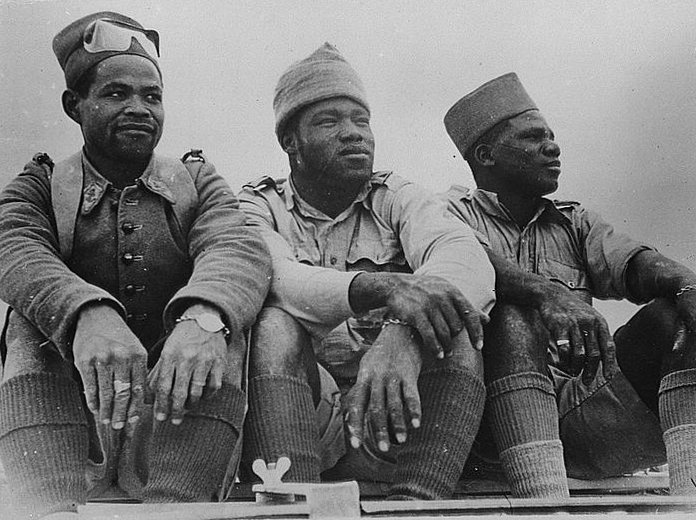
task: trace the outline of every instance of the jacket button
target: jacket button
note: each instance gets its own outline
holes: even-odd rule
[[[130,285],[126,285],[124,289],[124,293],[128,296],[133,296],[136,292],[136,288],[134,285],[128,284]]]
[[[129,222],[124,222],[121,227],[122,231],[126,234],[131,234],[135,229],[135,227],[133,223]]]
[[[134,255],[131,253],[126,253],[122,255],[122,260],[124,264],[129,265],[133,263],[134,259]]]

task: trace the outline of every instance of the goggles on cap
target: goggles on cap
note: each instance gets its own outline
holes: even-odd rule
[[[98,19],[88,25],[83,34],[83,47],[87,52],[94,53],[109,51],[119,51],[124,52],[131,48],[133,38],[135,38],[144,50],[152,57],[159,56],[159,36],[156,31],[144,29],[125,22],[109,19]]]

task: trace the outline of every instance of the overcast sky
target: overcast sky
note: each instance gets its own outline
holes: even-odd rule
[[[694,228],[696,129],[696,1],[465,1],[295,1],[291,2],[237,1],[12,1],[0,0],[0,161],[3,186],[38,151],[47,151],[56,161],[74,152],[81,144],[80,129],[63,114],[59,100],[65,82],[51,49],[52,36],[76,18],[100,10],[117,10],[160,32],[165,92],[166,125],[158,152],[178,156],[191,147],[200,147],[235,189],[260,175],[287,176],[286,160],[273,134],[272,95],[277,78],[289,64],[308,55],[326,40],[334,44],[364,79],[372,108],[377,169],[392,169],[434,191],[443,191],[452,183],[473,185],[470,172],[441,125],[445,111],[461,96],[493,77],[515,70],[553,128],[562,149],[563,173],[557,198],[577,200],[601,213],[619,229],[650,243],[669,256],[696,268],[696,232]],[[614,326],[631,312],[627,306],[603,306]]]

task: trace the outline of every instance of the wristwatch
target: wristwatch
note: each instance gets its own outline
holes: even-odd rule
[[[225,337],[229,336],[230,332],[218,315],[208,312],[203,312],[198,314],[184,314],[175,320],[176,323],[191,320],[195,321],[199,327],[208,332],[214,333],[222,331]]]

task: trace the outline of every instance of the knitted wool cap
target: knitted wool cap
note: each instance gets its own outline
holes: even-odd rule
[[[291,65],[281,76],[276,87],[273,104],[275,114],[277,139],[281,140],[284,128],[289,119],[301,109],[315,102],[336,97],[347,97],[362,105],[369,111],[369,106],[364,86],[356,72],[335,47],[326,42],[306,58]]]
[[[155,56],[150,56],[136,40],[132,39],[131,47],[124,51],[105,51],[94,53],[89,52],[84,49],[83,42],[84,31],[93,20],[108,19],[128,23],[144,30],[143,26],[136,21],[118,13],[105,11],[88,15],[73,22],[58,33],[53,40],[53,50],[64,73],[67,87],[72,89],[84,74],[93,66],[110,57],[123,54],[138,55],[148,59],[156,66],[161,76],[161,72]]]
[[[530,110],[537,110],[537,106],[526,91],[515,73],[508,73],[484,84],[459,100],[449,109],[444,118],[444,122],[447,132],[462,155],[487,131],[500,122]]]

